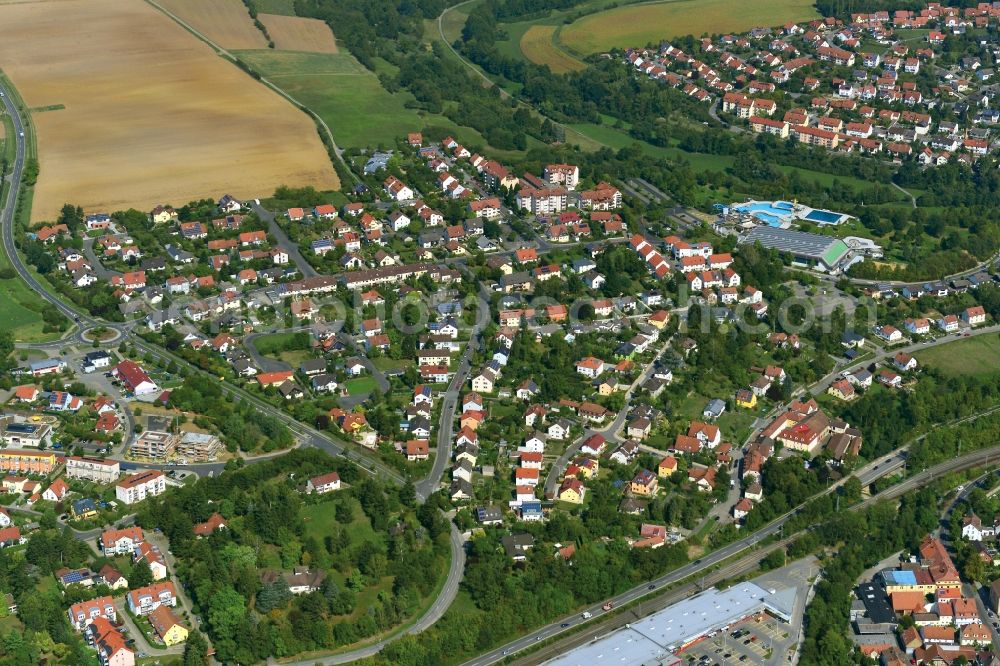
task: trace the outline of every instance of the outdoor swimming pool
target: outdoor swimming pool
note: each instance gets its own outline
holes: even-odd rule
[[[773,202],[755,202],[734,206],[733,208],[740,212],[750,214],[771,226],[775,227],[780,226],[794,214],[794,208],[792,203],[783,201],[775,201]]]
[[[827,211],[813,209],[803,217],[804,219],[817,222],[823,224],[837,224],[841,222],[844,215]]]
[[[821,224],[832,225],[840,224],[847,220],[850,216],[832,211],[815,209],[805,205],[786,201],[751,201],[743,203],[732,205],[730,209],[739,213],[752,216],[761,222],[771,227],[788,228],[794,220],[804,220]]]

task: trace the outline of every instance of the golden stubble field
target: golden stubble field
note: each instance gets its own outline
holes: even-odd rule
[[[89,211],[135,208],[148,209],[159,203],[181,204],[200,197],[217,197],[227,192],[241,198],[269,195],[277,185],[312,186],[327,190],[340,185],[312,121],[288,102],[212,52],[210,48],[143,0],[41,0],[33,2],[0,3],[0,64],[30,108],[61,104],[66,108],[34,114],[41,172],[35,193],[32,221],[53,219],[65,201],[80,205]]]
[[[254,24],[242,0],[156,0],[158,4],[225,49],[248,49],[267,48],[267,42],[263,34]]]
[[[334,36],[328,25],[319,19],[307,18],[259,13],[258,18],[266,27],[276,49],[282,50],[312,52],[317,53],[337,53],[338,49]]]

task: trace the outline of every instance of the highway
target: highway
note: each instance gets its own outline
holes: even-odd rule
[[[695,576],[700,572],[751,549],[756,549],[758,542],[779,534],[783,543],[788,543],[795,534],[785,535],[782,527],[799,511],[797,507],[756,532],[652,581],[634,587],[610,599],[617,608],[646,596],[653,596],[656,590]],[[896,499],[909,492],[951,473],[995,462],[1000,462],[1000,445],[951,459],[917,474],[894,486],[851,507],[850,510],[861,510],[879,501]],[[466,662],[464,666],[488,666],[543,641],[549,640],[586,622],[581,615],[586,611],[593,615],[592,621],[603,616],[602,601],[540,628],[524,636]],[[866,485],[895,471],[902,466],[906,456],[897,451],[869,464],[855,475]],[[725,566],[725,576],[714,577],[708,574],[698,587],[711,585],[711,581],[745,574],[755,569],[765,552],[761,551]],[[603,624],[597,624],[594,629],[567,639],[566,644],[553,654],[559,654],[587,641],[588,637],[606,629]],[[670,594],[678,601],[689,595],[692,588],[688,587]],[[825,492],[831,492],[838,486],[833,486]],[[768,549],[778,546],[772,543]]]

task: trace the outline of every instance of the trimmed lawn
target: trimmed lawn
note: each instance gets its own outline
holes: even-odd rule
[[[377,357],[372,360],[373,365],[378,369],[384,372],[396,370],[404,370],[415,363],[411,360],[403,359],[394,359],[386,357]]]
[[[560,35],[561,43],[571,45],[575,51],[587,54],[604,51],[614,47],[642,46],[648,43],[657,44],[662,40],[685,35],[721,34],[729,32],[742,33],[756,26],[778,26],[790,21],[810,20],[818,16],[811,0],[746,0],[737,6],[730,0],[670,0],[622,7],[585,16],[566,27]]]
[[[259,337],[253,340],[254,346],[261,355],[274,355],[281,352],[292,340],[296,334],[292,332],[278,333]]]
[[[377,387],[377,381],[372,377],[366,376],[352,379],[345,382],[346,389],[349,395],[353,395],[369,394],[375,391]]]
[[[921,364],[937,368],[944,374],[953,376],[966,375],[984,376],[1000,373],[1000,338],[995,334],[985,334],[979,336],[959,340],[920,351],[914,355]]]
[[[375,533],[356,500],[348,497],[338,498],[334,492],[336,502],[326,501],[317,504],[304,506],[301,510],[301,514],[306,527],[306,536],[314,536],[321,544],[324,537],[332,533],[332,527],[337,524],[335,516],[335,506],[337,502],[346,501],[351,503],[353,508],[353,521],[344,528],[351,534],[351,543],[359,543],[367,541],[379,542],[382,538]]]

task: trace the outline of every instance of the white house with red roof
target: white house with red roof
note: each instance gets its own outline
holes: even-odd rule
[[[157,392],[160,390],[156,384],[152,381],[144,370],[136,363],[130,360],[125,360],[118,364],[112,372],[113,376],[122,382],[126,389],[133,394],[137,396]]]
[[[313,477],[308,480],[306,486],[307,492],[312,493],[322,494],[335,491],[341,489],[341,481],[338,472],[331,472],[329,473]]]
[[[586,357],[576,363],[576,369],[578,373],[589,378],[595,378],[601,375],[604,371],[605,365],[603,360],[592,357]]]
[[[968,308],[962,312],[961,317],[964,322],[971,326],[976,326],[985,323],[986,319],[986,313],[983,306],[974,306]]]

